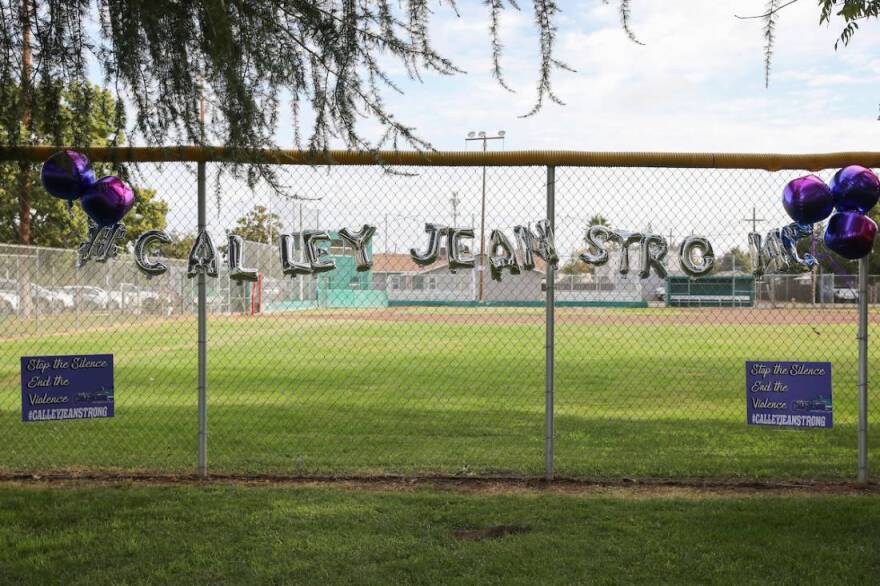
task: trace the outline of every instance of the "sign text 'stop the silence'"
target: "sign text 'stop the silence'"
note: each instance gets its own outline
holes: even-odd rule
[[[114,391],[113,356],[109,354],[93,355],[33,356],[21,358],[22,422],[113,417],[114,413]]]

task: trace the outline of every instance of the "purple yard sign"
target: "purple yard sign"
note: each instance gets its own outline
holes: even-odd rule
[[[114,413],[113,355],[85,355],[21,357],[22,422],[76,419],[86,419],[112,417]]]
[[[832,428],[832,403],[831,362],[784,362],[768,361],[764,362],[746,362],[746,381],[747,423],[753,425],[811,428]]]

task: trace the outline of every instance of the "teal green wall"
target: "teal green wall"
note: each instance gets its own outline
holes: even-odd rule
[[[666,278],[666,306],[752,306],[754,298],[754,277],[746,275],[741,276],[716,276],[693,278],[678,276]],[[732,296],[747,297],[747,300],[736,300]],[[675,301],[671,300],[673,296],[679,297]],[[705,299],[712,296],[717,299]]]
[[[372,271],[357,272],[355,258],[351,252],[344,255],[333,255],[329,257],[336,262],[336,269],[319,275],[318,280],[318,292],[329,290],[352,290],[351,280],[356,277],[358,284],[358,289],[364,291],[372,288]],[[339,240],[338,232],[328,232],[332,240]],[[372,255],[372,240],[368,245],[368,249]]]

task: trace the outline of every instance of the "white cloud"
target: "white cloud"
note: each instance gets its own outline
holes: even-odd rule
[[[542,113],[526,120],[518,117],[533,105],[538,47],[530,12],[507,12],[502,23],[505,74],[517,93],[509,95],[491,77],[486,11],[479,3],[460,3],[461,17],[438,9],[433,38],[439,49],[468,71],[468,76],[448,77],[426,76],[424,84],[404,82],[405,96],[388,96],[388,102],[400,116],[441,149],[462,149],[464,134],[470,129],[508,130],[507,149],[549,148],[623,150],[821,151],[871,148],[875,140],[876,103],[880,97],[873,94],[879,40],[872,38],[878,26],[866,23],[850,47],[834,52],[833,45],[840,26],[819,27],[817,8],[811,2],[794,4],[782,13],[776,30],[777,46],[769,90],[764,88],[761,21],[735,19],[734,14],[760,14],[765,8],[764,0],[695,2],[688,3],[653,0],[634,2],[632,27],[645,46],[634,45],[621,31],[616,8],[598,1],[563,3],[564,15],[560,20],[557,54],[579,71],[555,74],[555,89],[567,106],[548,105]]]

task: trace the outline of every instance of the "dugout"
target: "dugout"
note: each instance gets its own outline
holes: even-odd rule
[[[669,276],[666,280],[666,306],[671,307],[751,307],[754,303],[754,278],[750,275],[738,273],[727,275],[715,275],[706,277],[694,278],[686,276]]]

